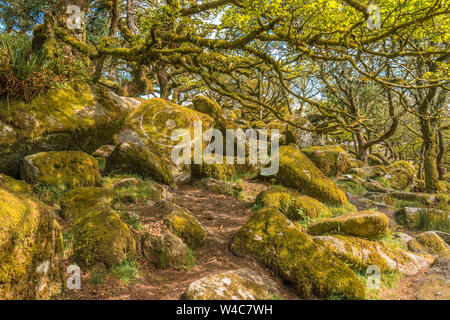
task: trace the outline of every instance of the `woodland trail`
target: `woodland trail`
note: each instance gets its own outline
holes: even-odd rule
[[[246,267],[254,271],[258,274],[272,280],[280,294],[279,298],[294,300],[299,298],[289,285],[284,284],[282,280],[251,258],[243,258],[235,256],[229,249],[234,236],[253,214],[251,207],[256,195],[267,187],[265,185],[248,181],[243,181],[244,192],[248,195],[246,200],[241,200],[228,196],[214,193],[194,185],[182,185],[173,192],[174,202],[193,213],[211,235],[212,240],[210,244],[195,253],[196,263],[192,269],[157,269],[147,263],[144,259],[140,259],[140,277],[136,283],[125,286],[117,280],[111,277],[102,284],[94,284],[88,279],[82,279],[82,289],[70,293],[68,299],[104,299],[171,300],[178,300],[191,283],[206,276]],[[151,220],[152,210],[150,206],[144,206],[139,209],[141,218],[145,222]]]
[[[243,180],[242,184],[246,200],[240,200],[230,196],[217,194],[204,189],[194,184],[181,185],[173,193],[175,203],[194,214],[210,234],[212,240],[209,245],[199,250],[195,254],[196,263],[192,268],[170,269],[157,269],[143,259],[139,259],[139,277],[137,281],[126,286],[113,277],[108,277],[103,284],[94,284],[91,280],[83,278],[82,290],[70,292],[66,298],[73,299],[85,299],[164,300],[178,300],[191,283],[206,276],[246,267],[267,278],[272,280],[280,294],[277,298],[293,300],[300,299],[291,286],[283,282],[280,278],[251,258],[247,257],[243,258],[235,256],[230,249],[230,245],[235,235],[239,230],[254,214],[251,208],[257,194],[269,186],[249,180]],[[419,274],[411,277],[402,277],[394,288],[382,288],[377,296],[382,299],[405,300],[414,300],[423,275],[426,270],[422,270]],[[154,220],[153,210],[151,206],[145,205],[139,208],[140,216],[143,223],[154,226],[161,222]],[[390,217],[392,212],[386,212]]]

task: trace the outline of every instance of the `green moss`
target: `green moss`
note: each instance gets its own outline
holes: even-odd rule
[[[208,241],[208,235],[198,221],[190,214],[186,212],[181,210],[176,210],[178,211],[173,211],[164,218],[165,224],[170,228],[173,233],[179,237],[191,248],[195,250],[205,245]]]
[[[0,171],[14,176],[19,174],[19,162],[23,157],[39,151],[56,150],[82,150],[88,153],[95,151],[99,146],[110,143],[113,137],[122,127],[126,116],[129,112],[129,105],[104,87],[98,86],[92,88],[85,84],[79,84],[70,88],[60,89],[54,89],[36,98],[29,104],[19,101],[10,101],[10,108],[6,107],[6,101],[0,101],[0,130],[7,134],[0,134]]]
[[[193,105],[195,110],[202,113],[206,114],[210,116],[215,120],[221,120],[223,117],[223,111],[221,106],[210,99],[206,97],[202,96],[196,96],[193,100]]]
[[[232,244],[232,249],[234,253],[241,256],[247,254],[253,257],[258,261],[278,273],[284,279],[294,284],[299,294],[305,298],[311,298],[312,296],[325,297],[332,295],[338,295],[348,299],[360,299],[364,297],[364,288],[354,272],[349,269],[345,264],[336,259],[334,255],[328,248],[315,244],[313,240],[278,211],[274,209],[268,208],[260,211],[253,216],[247,224],[243,226],[236,236]]]
[[[316,236],[313,240],[323,245],[328,245],[337,256],[354,270],[358,272],[365,272],[369,266],[374,265],[378,267],[382,272],[387,271],[393,271],[397,270],[397,258],[395,252],[391,250],[388,246],[381,242],[375,242],[355,237],[339,235],[334,235],[330,236]]]
[[[236,176],[236,171],[234,165],[222,164],[208,164],[204,163],[199,165],[195,164],[191,164],[192,174],[193,176],[200,179],[207,178],[205,179],[211,178],[224,181],[231,180]]]
[[[327,204],[338,206],[342,206],[347,203],[347,199],[343,191],[336,186],[332,180],[324,176],[322,172],[300,151],[293,147],[288,147],[284,146],[280,147],[279,156],[279,161],[280,167],[276,177],[277,182],[287,187],[293,188],[302,194],[307,195]]]
[[[262,203],[261,204],[260,208],[266,207],[278,209],[286,215],[291,220],[303,222],[310,221],[320,218],[332,217],[331,211],[323,204],[319,201],[313,198],[307,196],[303,196],[277,189],[271,189],[260,193],[257,197],[256,202]]]
[[[91,268],[98,264],[107,266],[112,266],[129,257],[134,254],[135,248],[135,242],[128,226],[122,222],[119,215],[111,209],[100,210],[95,208],[76,218],[70,226],[74,238],[72,258],[82,267]]]
[[[137,281],[137,279],[139,276],[139,265],[135,259],[131,258],[127,258],[121,261],[112,268],[111,274],[122,282],[126,286]]]
[[[386,177],[393,189],[405,191],[411,187],[413,183],[415,178],[416,172],[413,166],[409,162],[405,161],[398,161],[393,163],[387,167],[388,174]]]
[[[55,219],[54,213],[47,207],[33,198],[22,193],[13,193],[5,189],[0,189],[0,299],[48,299],[61,292],[63,279],[61,260],[63,256],[63,248],[61,230]],[[39,266],[42,270],[47,269],[46,273],[36,271]]]
[[[410,229],[415,230],[433,230],[446,232],[450,232],[450,228],[449,211],[445,211],[441,210],[424,208],[414,208],[404,207],[395,213],[395,217],[397,222]]]
[[[378,157],[372,154],[369,154],[367,158],[369,166],[384,165],[384,162]]]
[[[438,236],[435,232],[425,232],[418,235],[408,243],[409,248],[414,252],[423,254],[428,253],[432,255],[438,256],[448,252],[449,250],[446,244],[442,238]]]
[[[24,182],[25,181],[17,180],[4,174],[0,174],[0,188],[2,188],[12,192],[30,194],[31,192],[31,186]]]
[[[75,219],[84,213],[90,210],[95,207],[101,208],[105,208],[109,207],[111,203],[115,196],[115,191],[97,187],[87,187],[85,188],[79,188],[69,191],[65,195],[61,200],[61,215],[66,219],[70,220],[70,221]]]
[[[178,129],[185,129],[189,131],[193,140],[194,138],[194,122],[201,121],[203,132],[214,126],[214,121],[211,117],[205,114],[197,112],[194,110],[177,105],[166,100],[154,98],[146,101],[139,106],[128,118],[125,124],[125,132],[132,132],[138,135],[142,142],[148,146],[153,153],[166,157],[170,159],[173,147],[179,143],[179,141],[172,141],[171,137],[173,132]],[[120,142],[130,142],[125,138],[121,139],[122,133],[119,137]]]
[[[76,187],[100,185],[100,176],[97,161],[91,156],[83,152],[77,151],[54,151],[40,153],[25,157],[22,175],[25,180],[31,183],[37,183],[54,186],[64,185],[71,188]]]
[[[142,177],[155,179],[156,181],[170,185],[174,185],[174,178],[170,167],[165,163],[163,159],[150,151],[147,147],[134,144],[123,143],[113,151],[113,153],[108,157],[105,170],[108,172],[112,172],[136,174]]]
[[[355,179],[351,179],[353,180],[341,180],[336,182],[336,183],[340,188],[346,192],[356,195],[360,195],[368,191],[366,190],[361,182]]]
[[[308,229],[308,233],[315,235],[320,235],[330,233],[340,233],[357,236],[357,237],[374,238],[382,237],[387,233],[389,221],[385,214],[374,211],[360,211],[362,212],[355,213],[321,221],[309,226]]]
[[[302,151],[326,176],[331,176],[336,177],[340,176],[346,172],[350,167],[350,161],[346,152],[341,147],[335,146],[317,146],[302,150]]]

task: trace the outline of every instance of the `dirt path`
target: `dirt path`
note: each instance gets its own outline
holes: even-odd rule
[[[103,299],[174,300],[179,299],[190,283],[206,276],[245,267],[252,269],[262,276],[273,280],[280,294],[280,298],[294,300],[299,298],[291,287],[285,284],[275,275],[251,258],[244,258],[236,257],[230,250],[230,245],[236,233],[250,218],[253,214],[251,207],[257,195],[269,187],[261,183],[256,183],[250,180],[243,180],[242,185],[247,198],[243,201],[229,196],[216,194],[193,184],[179,186],[173,193],[175,203],[193,213],[210,234],[212,239],[211,244],[195,252],[196,264],[192,269],[171,269],[163,270],[154,268],[143,259],[139,259],[140,269],[140,275],[137,282],[126,286],[113,277],[108,277],[104,283],[94,285],[88,276],[84,276],[81,290],[70,292],[66,298],[75,299]],[[425,270],[418,274],[411,277],[402,277],[393,289],[383,288],[377,295],[379,299],[406,300],[414,300]],[[150,205],[144,205],[138,209],[142,222],[156,228],[161,224]],[[387,214],[390,220],[394,220],[390,210],[380,210]],[[395,222],[391,225],[397,230]]]
[[[191,282],[206,276],[245,267],[252,269],[264,277],[272,278],[283,299],[300,299],[290,287],[285,285],[279,278],[251,258],[238,258],[230,250],[230,245],[234,236],[241,227],[249,220],[253,213],[251,208],[255,195],[266,186],[246,181],[242,184],[249,197],[245,201],[226,196],[213,193],[193,185],[180,186],[173,194],[175,203],[192,212],[211,235],[212,243],[196,252],[196,266],[189,270],[181,269],[177,270],[173,269],[162,270],[157,269],[140,259],[140,278],[137,283],[127,286],[112,278],[107,280],[104,284],[93,284],[87,279],[83,282],[82,290],[70,294],[70,299],[109,299],[170,300],[179,299]],[[151,207],[142,207],[141,216],[144,221],[151,221],[152,211]]]

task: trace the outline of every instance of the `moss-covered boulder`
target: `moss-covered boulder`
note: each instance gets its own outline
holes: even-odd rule
[[[28,155],[46,151],[73,150],[79,150],[90,154],[102,145],[113,142],[113,136],[120,131],[126,117],[136,106],[102,86],[91,87],[85,84],[80,84],[71,88],[53,89],[37,97],[29,104],[19,101],[9,101],[9,109],[4,101],[0,101],[0,172],[15,177],[19,175],[21,160]]]
[[[188,288],[182,296],[183,300],[268,300],[279,295],[278,291],[273,282],[258,275],[253,271],[247,268],[233,270],[204,277],[190,284]]]
[[[121,219],[118,213],[109,208],[105,209],[94,208],[77,218],[70,224],[70,229],[73,235],[73,244],[72,259],[81,267],[89,269],[97,265],[102,265],[110,267],[135,254],[135,241],[129,228]]]
[[[449,252],[449,247],[439,235],[434,232],[430,231],[431,232],[424,232],[418,235],[414,238],[409,241],[408,245],[411,251],[421,254],[430,254],[434,256],[438,256]]]
[[[377,242],[355,237],[339,235],[330,235],[326,236],[319,236],[313,237],[316,242],[322,245],[328,245],[337,256],[354,270],[365,273],[369,266],[377,266],[382,272],[389,271],[399,271],[404,274],[410,276],[416,274],[430,264],[429,260],[424,258],[407,252],[398,248],[391,249],[389,246],[382,242]]]
[[[242,193],[243,189],[242,185],[236,182],[224,181],[210,178],[206,179],[199,180],[196,184],[207,190],[217,194],[223,194],[231,196],[237,197]]]
[[[445,232],[450,232],[450,213],[447,211],[425,208],[417,208],[405,207],[395,212],[394,216],[397,222],[402,225],[409,229],[414,230],[437,230]]]
[[[54,151],[52,152],[45,152],[32,155],[25,157],[23,161],[23,165],[21,173],[22,178],[29,183],[56,186],[64,185],[70,188],[89,186],[95,186],[100,184],[100,175],[97,160],[91,156],[81,151]]]
[[[372,154],[369,154],[367,158],[368,165],[371,166],[383,165],[385,164],[382,159]]]
[[[63,242],[60,228],[51,209],[33,198],[20,192],[14,193],[0,187],[0,300],[9,299],[50,299],[62,291],[64,282],[63,267]]]
[[[141,244],[142,252],[147,261],[154,265],[155,267],[164,269],[169,268],[179,268],[184,266],[188,257],[188,248],[181,239],[169,232],[162,234],[158,234],[144,233],[141,237]]]
[[[256,203],[260,204],[263,207],[274,208],[279,210],[292,220],[298,220],[313,219],[331,217],[332,213],[324,204],[317,200],[308,196],[299,195],[286,191],[278,189],[271,189],[260,192],[256,199]]]
[[[416,293],[416,298],[419,300],[443,300],[450,301],[450,288],[449,284],[450,274],[450,253],[446,253],[434,261],[431,267],[425,274],[422,281],[419,289]]]
[[[220,180],[230,180],[234,178],[236,174],[236,170],[234,165],[230,164],[211,164],[204,163],[200,164],[192,164],[191,167],[192,176],[201,179],[206,178],[206,179],[210,178]]]
[[[334,295],[347,299],[360,299],[364,297],[364,287],[354,272],[343,263],[327,248],[317,244],[294,224],[277,210],[269,208],[257,212],[238,232],[232,244],[232,251],[239,256],[250,255],[258,261],[276,272],[284,279],[294,284],[299,294],[304,298],[319,297],[326,297]]]
[[[337,146],[317,146],[306,149],[303,149],[302,152],[327,176],[339,177],[347,171],[350,167],[350,161],[348,156],[346,152],[341,147]]]
[[[224,113],[222,108],[219,104],[208,98],[203,96],[196,96],[192,101],[194,109],[199,112],[211,116],[214,120],[219,121],[225,120],[224,117]]]
[[[279,152],[279,170],[275,177],[278,183],[282,184],[284,186],[295,189],[302,194],[307,195],[327,204],[335,206],[342,206],[347,204],[347,199],[343,191],[338,188],[331,179],[327,178],[314,164],[314,163],[300,151],[294,147],[290,146],[281,146]]]
[[[2,188],[14,193],[14,192],[21,193],[30,194],[31,192],[31,186],[29,185],[25,182],[21,180],[17,180],[13,178],[3,174],[0,174],[0,188]]]
[[[171,169],[163,159],[150,151],[148,147],[135,144],[123,143],[113,151],[111,155],[108,157],[105,170],[108,172],[116,172],[121,173],[136,174],[143,177],[148,177],[162,183],[170,185],[174,184],[174,178]]]
[[[93,208],[106,209],[110,206],[115,196],[115,192],[113,190],[97,187],[86,187],[84,188],[76,188],[66,193],[60,201],[61,211],[61,216],[70,221],[75,219],[86,212],[89,212]]]
[[[209,239],[208,233],[194,215],[175,204],[165,200],[160,200],[154,205],[153,209],[162,215],[164,223],[172,232],[174,234],[182,239],[186,245],[193,249],[197,249],[200,248],[208,243]]]
[[[126,143],[149,147],[152,153],[170,161],[172,152],[174,146],[178,145],[180,141],[172,141],[172,135],[175,130],[182,129],[189,130],[192,146],[195,140],[194,131],[195,122],[201,122],[203,132],[214,127],[214,120],[209,116],[203,113],[198,112],[192,109],[183,107],[162,99],[155,98],[146,101],[139,106],[127,119],[123,129],[116,137],[117,144]]]
[[[386,167],[387,171],[387,175],[385,177],[389,182],[391,187],[396,190],[406,190],[412,187],[415,179],[416,173],[415,169],[409,162],[405,161],[397,161]]]
[[[372,239],[373,238],[378,238],[387,234],[389,221],[386,215],[382,213],[374,211],[362,211],[359,212],[334,218],[323,220],[308,226],[308,233],[314,235],[321,235],[329,233],[339,233]]]

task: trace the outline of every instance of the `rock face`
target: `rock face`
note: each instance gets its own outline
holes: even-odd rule
[[[232,251],[239,256],[250,255],[258,261],[279,274],[283,279],[294,284],[300,296],[307,298],[314,296],[321,297],[327,297],[331,295],[336,295],[348,299],[359,299],[364,297],[364,288],[355,273],[333,255],[332,251],[315,243],[312,238],[305,234],[295,225],[277,210],[269,208],[257,212],[237,234],[232,244]]]
[[[311,225],[308,228],[308,233],[314,235],[320,235],[333,232],[338,233],[371,239],[381,237],[387,234],[389,221],[385,214],[374,211],[360,211],[362,212],[355,213],[321,221]]]
[[[263,279],[250,269],[244,268],[213,275],[202,278],[190,284],[188,288],[181,299],[190,300],[268,300],[279,294],[275,288],[273,283],[267,279]]]
[[[378,267],[382,272],[387,271],[392,271],[396,270],[401,272],[406,275],[410,276],[415,274],[427,267],[430,263],[427,259],[407,252],[400,249],[393,250],[383,243],[371,241],[355,237],[336,235],[330,236],[320,236],[314,237],[314,241],[323,245],[329,245],[335,254],[344,262],[351,266],[351,268],[362,272],[366,272],[368,267],[373,265]]]
[[[80,85],[76,88],[54,89],[34,99],[29,105],[22,102],[12,102],[7,113],[0,116],[0,172],[15,177],[19,175],[20,162],[25,156],[45,151],[72,150],[78,150],[90,153],[94,152],[99,146],[112,142],[113,136],[120,130],[127,115],[137,106],[133,103],[120,97],[104,87],[98,86],[92,88],[87,85]]]
[[[152,207],[163,216],[164,222],[165,224],[174,234],[182,239],[186,245],[193,249],[197,249],[208,243],[208,234],[201,224],[191,213],[176,205],[166,200],[160,200]]]
[[[235,177],[236,173],[235,166],[226,164],[208,164],[204,163],[199,165],[195,164],[191,165],[192,172],[192,176],[199,179],[206,178],[210,178],[218,180],[229,180]]]
[[[414,168],[409,162],[405,161],[397,161],[388,166],[387,165],[388,176],[385,177],[389,182],[392,188],[396,190],[405,190],[412,187],[416,174],[416,172]]]
[[[167,164],[158,156],[153,153],[145,146],[136,145],[136,144],[123,143],[123,144],[116,148],[108,158],[106,164],[106,171],[132,174],[136,174],[143,177],[149,177],[159,182],[170,185],[174,184],[174,178],[172,172]]]
[[[0,174],[0,188],[2,188],[14,193],[22,193],[29,194],[31,193],[31,189],[30,185],[29,185],[23,181],[14,179],[14,178],[8,176],[3,174]]]
[[[127,118],[124,128],[117,136],[117,140],[118,144],[126,143],[149,147],[151,152],[166,159],[171,159],[171,154],[173,149],[180,141],[172,141],[172,135],[176,129],[185,129],[189,131],[191,138],[190,142],[194,142],[194,126],[195,122],[201,121],[203,132],[214,126],[214,120],[207,115],[188,108],[183,107],[162,99],[153,98],[143,103]]]
[[[90,268],[98,264],[101,264],[109,267],[114,265],[135,253],[135,241],[128,226],[121,220],[119,214],[110,209],[99,210],[97,207],[76,218],[70,226],[73,236],[73,252],[72,257],[81,267]]]
[[[438,230],[446,232],[449,232],[450,228],[450,213],[446,211],[424,208],[416,208],[404,207],[395,213],[395,218],[397,222],[411,230],[415,230],[417,229],[421,230],[428,229]]]
[[[296,190],[303,194],[314,198],[324,203],[336,206],[342,206],[347,204],[347,199],[343,191],[338,188],[331,179],[327,178],[303,153],[294,147],[288,146],[281,146],[279,152],[279,162],[280,166],[276,178],[277,182],[285,186]]]
[[[305,149],[301,151],[322,171],[324,175],[329,176],[338,177],[345,173],[350,167],[350,161],[348,156],[345,150],[340,147],[336,146],[318,146]]]
[[[95,186],[100,184],[100,175],[97,160],[91,156],[81,151],[54,151],[40,153],[28,156],[24,158],[21,175],[24,180],[30,183],[36,183],[55,186],[64,185],[70,188],[76,187]]]
[[[435,260],[432,266],[426,273],[421,286],[416,294],[417,299],[422,300],[450,300],[450,252],[440,257]]]
[[[78,188],[70,191],[66,193],[60,202],[61,208],[61,214],[66,220],[72,221],[80,216],[84,213],[94,208],[104,209],[110,207],[110,206],[115,196],[115,191],[97,187],[88,187],[84,188]]]
[[[444,241],[437,233],[433,232],[425,232],[418,235],[413,239],[408,242],[408,246],[413,252],[421,254],[426,254],[426,253],[430,254],[434,256],[438,256],[449,252],[449,247]]]
[[[144,233],[141,238],[141,242],[142,252],[145,258],[156,267],[164,269],[167,268],[178,268],[183,266],[188,257],[188,249],[181,239],[169,232],[165,234],[156,234]]]
[[[312,219],[327,217],[331,217],[332,215],[331,211],[323,204],[319,201],[313,198],[307,196],[295,195],[286,191],[274,189],[261,192],[257,197],[255,201],[265,207],[274,208],[279,210],[285,214],[289,218],[293,220],[304,220],[306,217]]]
[[[7,299],[49,299],[61,292],[64,280],[63,269],[63,245],[61,232],[52,210],[33,198],[22,193],[16,193],[0,188],[0,300]]]

